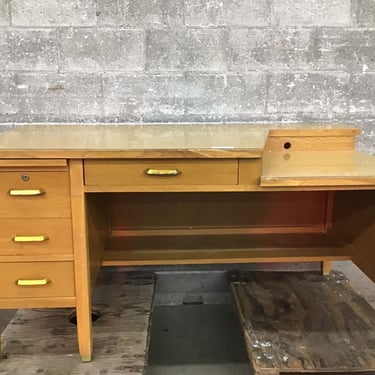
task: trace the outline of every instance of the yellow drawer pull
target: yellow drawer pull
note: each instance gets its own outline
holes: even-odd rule
[[[19,286],[44,286],[51,282],[50,281],[50,280],[49,280],[45,278],[41,279],[18,279],[15,283]]]
[[[13,237],[13,241],[16,242],[43,242],[48,240],[49,238],[48,236],[44,235],[36,235],[32,236],[20,235],[16,235]]]
[[[9,190],[9,195],[14,196],[37,196],[42,195],[46,193],[44,189],[40,188],[38,189],[31,189],[25,190],[13,189]]]
[[[152,176],[176,176],[181,174],[182,173],[180,170],[176,169],[157,169],[147,168],[144,173],[147,175]]]

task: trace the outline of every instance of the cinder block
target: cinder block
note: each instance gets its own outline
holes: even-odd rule
[[[18,73],[15,79],[17,94],[21,97],[34,97],[38,98],[51,97],[74,97],[78,98],[89,97],[100,97],[102,93],[101,87],[102,83],[102,79],[101,75],[81,73],[47,73],[43,74],[27,73]]]
[[[222,117],[223,110],[219,102],[223,100],[223,96],[225,87],[224,76],[216,74],[190,74],[185,77],[185,99],[186,113],[190,118],[194,119],[198,117],[201,118],[209,118],[211,121]]]
[[[115,29],[71,28],[69,29],[61,29],[60,34],[61,51],[60,60],[60,67],[62,71],[139,71],[144,69],[144,35],[142,30]]]
[[[19,106],[17,98],[13,97],[8,97],[1,95],[0,98],[0,121],[7,122],[12,118],[13,118],[18,114],[19,110]]]
[[[127,0],[126,25],[130,27],[144,27],[148,26],[157,28],[162,27],[177,27],[183,25],[183,0]]]
[[[0,119],[3,117],[12,116],[16,115],[19,111],[19,105],[17,97],[17,92],[15,78],[14,74],[7,72],[0,72]]]
[[[50,71],[57,70],[58,66],[58,53],[56,31],[51,29],[30,30],[24,29],[0,29],[0,70],[18,70],[35,71],[46,70]]]
[[[363,27],[375,27],[375,0],[352,0],[353,2],[353,7],[355,10],[355,16],[357,25]]]
[[[138,73],[136,74],[106,74],[103,78],[103,96],[106,97],[111,96],[120,98],[133,97],[137,97],[147,99],[151,99],[161,97],[185,97],[187,94],[186,88],[184,84],[185,79],[183,74],[172,75],[168,74],[148,74]]]
[[[6,72],[0,72],[0,95],[3,96],[13,96],[17,94],[15,78],[15,74],[14,73]]]
[[[273,9],[273,24],[283,26],[352,26],[351,7],[351,0],[274,0]]]
[[[14,121],[21,122],[25,122],[40,121],[44,122],[53,121],[75,121],[85,116],[100,116],[102,112],[101,77],[96,75],[41,73],[16,73],[12,76],[6,76],[2,75],[2,81],[0,78],[0,89],[7,91],[7,101],[5,102],[8,106],[5,110],[0,112],[0,115],[10,114],[10,107],[13,111],[12,115]],[[3,101],[0,94],[0,102]]]
[[[307,115],[311,117],[330,119],[334,116],[339,115],[345,115],[347,112],[349,78],[349,74],[336,72],[334,73],[324,72],[326,73],[276,73],[270,74],[270,80],[268,98],[268,112],[271,114],[288,114]]]
[[[237,71],[266,70],[272,69],[277,70],[293,69],[296,70],[305,70],[310,68],[309,59],[310,37],[311,31],[304,29],[232,29],[229,33],[229,43],[231,51],[230,62],[230,71]]]
[[[28,122],[32,121],[36,122],[40,121],[45,122],[78,122],[84,118],[93,119],[102,114],[102,104],[100,99],[93,97],[81,97],[81,98],[65,96],[48,96],[41,99],[34,96],[20,99],[20,112],[18,115],[20,121],[26,118]]]
[[[265,112],[266,86],[266,75],[258,73],[252,73],[240,75],[203,75],[199,77],[193,76],[190,79],[191,88],[189,97],[186,98],[186,112],[195,115],[210,115],[212,119],[219,121],[229,117],[251,114],[252,116],[266,113]]]
[[[191,26],[256,26],[258,27],[270,25],[270,0],[213,0],[209,1],[205,0],[185,0],[185,6],[186,10],[185,21],[186,25]]]
[[[375,120],[370,118],[371,119],[362,119],[351,121],[350,124],[361,129],[361,135],[357,139],[357,145],[356,145],[358,149],[369,153],[375,154]]]
[[[96,4],[94,0],[41,0],[35,1],[13,0],[11,2],[12,23],[17,26],[34,26],[38,27],[47,26],[92,26],[96,24]]]
[[[158,30],[154,29],[148,31],[146,45],[146,69],[153,71],[201,71],[205,72],[222,71],[226,71],[228,61],[228,50],[226,44],[226,36],[225,31],[218,29],[168,29]]]
[[[154,74],[156,75],[136,74],[134,75],[106,75],[103,80],[103,88],[104,112],[106,116],[116,116],[123,119],[129,116],[133,118],[139,118],[148,117],[150,122],[155,118],[167,120],[165,119],[177,118],[184,113],[184,98],[186,94],[186,88],[184,88],[184,79],[182,75],[173,76]]]
[[[97,17],[97,21],[99,25],[104,26],[124,26],[126,19],[126,0],[97,0],[97,10],[98,12]]]
[[[360,113],[375,116],[375,73],[371,72],[373,73],[355,74],[352,76],[350,92],[350,104],[349,109],[350,113],[355,114]]]
[[[125,75],[105,75],[103,83],[104,112],[106,116],[116,116],[117,120],[122,120],[130,115],[145,122],[157,122],[174,121],[179,122],[208,120],[213,121],[222,121],[229,118],[234,119],[254,117],[260,114],[264,116],[266,91],[266,78],[264,74],[254,73],[239,75],[199,74],[190,73],[173,75],[147,74]]]
[[[257,72],[255,73],[251,73],[239,75],[229,75],[225,77],[225,86],[223,98],[223,102],[225,110],[225,115],[236,114],[241,114],[261,115],[265,113],[266,91],[266,83],[267,85],[266,75]]]
[[[177,27],[183,25],[183,0],[156,0],[152,1],[146,0],[98,0],[98,21],[99,25],[108,26],[145,27],[163,28],[164,27]]]
[[[337,70],[350,71],[355,70],[366,71],[375,69],[375,30],[361,30],[327,29],[313,31],[311,39],[310,60],[312,69],[327,70]]]
[[[3,0],[1,0],[0,3],[0,26],[8,26],[10,21],[8,7],[7,1]]]

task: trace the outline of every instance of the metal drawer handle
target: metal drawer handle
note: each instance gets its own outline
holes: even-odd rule
[[[48,236],[44,235],[24,236],[26,235],[15,235],[12,240],[15,242],[23,243],[24,242],[43,242],[48,240],[49,238]]]
[[[18,279],[15,283],[19,286],[44,286],[50,283],[50,280],[49,280],[45,278],[41,279]]]
[[[146,175],[153,176],[176,176],[181,174],[182,173],[180,170],[176,169],[155,169],[149,168],[144,171],[144,172]]]
[[[44,189],[42,188],[38,188],[40,189],[26,189],[28,190],[13,189],[9,190],[9,195],[14,196],[37,196],[42,195],[46,193]]]

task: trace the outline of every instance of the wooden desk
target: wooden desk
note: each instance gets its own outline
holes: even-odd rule
[[[375,279],[375,157],[355,151],[355,139],[359,130],[337,126],[294,125],[162,125],[31,126],[3,127],[0,133],[0,215],[2,222],[0,230],[0,270],[2,277],[0,308],[75,307],[77,311],[77,324],[80,353],[83,361],[92,360],[91,291],[100,266],[127,265],[239,263],[261,262],[353,260],[370,278]]]

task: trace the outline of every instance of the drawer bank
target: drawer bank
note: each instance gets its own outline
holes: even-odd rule
[[[375,282],[375,157],[355,149],[355,140],[360,130],[338,125],[295,124],[283,125],[170,125],[36,125],[2,126],[0,133],[0,255],[0,265],[3,283],[0,293],[0,308],[73,307],[77,313],[77,333],[81,358],[84,362],[92,359],[91,294],[99,268],[103,266],[277,262],[320,261],[327,272],[331,260],[352,260]]]

